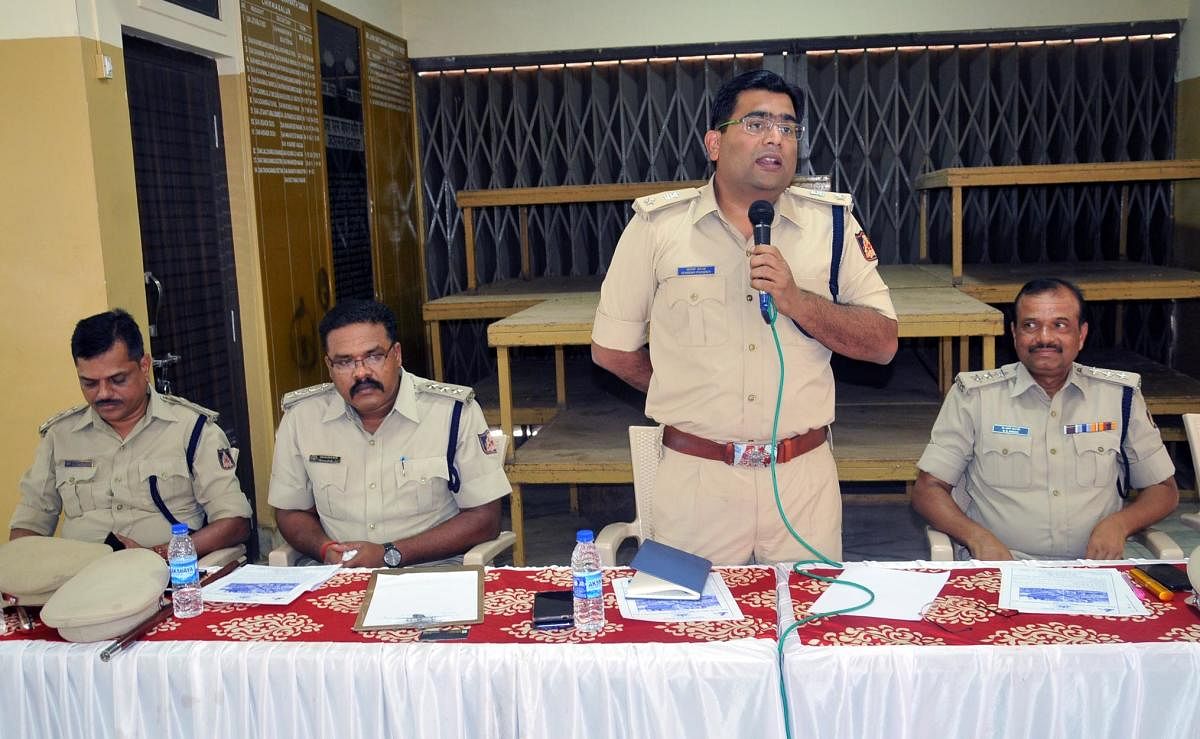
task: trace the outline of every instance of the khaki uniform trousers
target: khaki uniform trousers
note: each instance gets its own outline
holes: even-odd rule
[[[749,563],[770,563],[814,559],[812,553],[793,538],[781,520],[774,496],[770,468],[744,468],[688,455],[663,447],[663,456],[657,472],[652,515],[653,539],[702,556],[719,565],[741,565]],[[842,507],[836,467],[828,442],[809,452],[776,467],[781,503],[793,528],[813,547],[832,560],[839,561],[842,553]]]

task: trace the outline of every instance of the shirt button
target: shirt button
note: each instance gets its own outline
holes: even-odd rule
[[[755,351],[756,349],[756,345],[754,344],[749,344],[748,349],[750,351]]]
[[[1001,452],[1003,456],[1008,454],[1008,450],[1007,448],[1003,448]]]
[[[370,483],[368,487],[371,489],[373,489],[376,487],[375,483]]]
[[[1051,418],[1052,417],[1056,417],[1057,416],[1057,412],[1052,410],[1050,413]]]
[[[70,477],[68,481],[70,483],[74,483],[76,482],[76,478],[74,477]]]
[[[374,441],[376,440],[372,439],[368,441],[369,446],[374,446],[376,442]]]
[[[747,302],[752,302],[753,300],[753,295],[749,294],[748,293],[745,297],[745,298]]]
[[[118,504],[115,506],[116,510],[120,511],[123,510],[124,506],[122,504]]]
[[[368,525],[369,530],[370,529],[373,530],[376,528],[375,524],[372,523]]]
[[[694,301],[698,300],[698,293],[694,292],[690,294],[690,300]]]
[[[1052,491],[1052,495],[1058,498],[1061,494],[1059,490],[1056,489]]]
[[[1052,448],[1049,450],[1051,455],[1055,455],[1057,452],[1056,448]]]
[[[746,399],[750,402],[754,402],[756,399],[756,395],[754,394],[749,394]]]

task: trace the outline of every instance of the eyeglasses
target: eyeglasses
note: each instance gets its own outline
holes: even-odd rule
[[[777,129],[783,138],[799,140],[804,128],[797,122],[792,120],[774,120],[766,115],[758,114],[750,114],[738,119],[732,119],[719,124],[716,128],[720,130],[732,125],[740,123],[746,132],[753,136],[764,136],[773,128]]]
[[[335,360],[325,357],[332,372],[339,374],[347,374],[353,372],[359,364],[371,371],[378,371],[383,365],[391,351],[391,347],[382,352],[372,352],[361,357],[341,358]]]

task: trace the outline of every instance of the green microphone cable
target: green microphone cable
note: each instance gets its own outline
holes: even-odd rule
[[[783,507],[779,490],[776,463],[777,459],[778,429],[781,412],[785,375],[785,364],[781,343],[776,326],[778,312],[773,300],[768,303],[766,318],[771,331],[778,357],[779,375],[771,438],[771,457],[770,468],[774,500],[780,517],[791,536],[813,555],[814,559],[797,561],[793,564],[792,571],[802,576],[823,582],[855,588],[866,594],[866,600],[859,604],[827,612],[814,612],[790,625],[777,640],[777,660],[779,672],[779,687],[783,711],[783,717],[786,736],[791,739],[790,707],[787,695],[784,668],[784,646],[789,635],[801,626],[821,618],[850,613],[866,608],[875,601],[875,594],[867,587],[858,583],[815,574],[807,570],[807,566],[820,565],[841,569],[843,564],[829,559],[806,541],[795,529],[790,522]]]

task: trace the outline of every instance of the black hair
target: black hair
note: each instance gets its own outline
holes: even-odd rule
[[[1074,284],[1067,280],[1055,277],[1030,279],[1020,290],[1013,301],[1013,321],[1017,318],[1017,306],[1023,297],[1043,294],[1063,289],[1073,294],[1077,301],[1079,308],[1078,320],[1080,325],[1087,324],[1089,316],[1088,307],[1081,290]]]
[[[140,362],[144,354],[144,344],[140,330],[132,317],[124,309],[116,308],[82,319],[76,324],[71,339],[72,358],[76,360],[96,357],[108,351],[119,341],[125,344],[129,359]]]
[[[710,129],[716,130],[719,125],[729,120],[735,108],[738,95],[745,90],[761,90],[788,95],[792,102],[795,114],[798,121],[802,107],[802,102],[799,90],[777,74],[768,70],[759,69],[744,72],[727,81],[715,94],[712,106]]]
[[[363,323],[379,324],[384,327],[390,342],[397,342],[397,320],[394,313],[388,306],[373,300],[349,299],[338,302],[322,319],[319,325],[319,331],[323,350],[327,351],[327,336],[332,331],[352,324]]]

